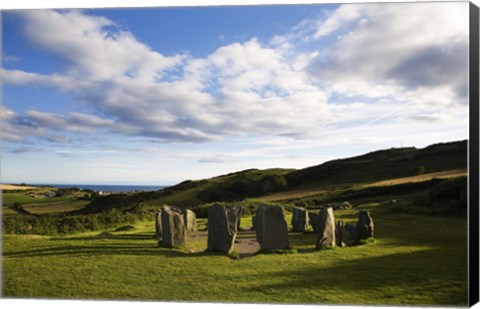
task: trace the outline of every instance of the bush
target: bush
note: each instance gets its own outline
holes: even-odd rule
[[[81,215],[52,216],[46,215],[20,215],[4,217],[3,222],[3,233],[10,234],[28,234],[53,235],[75,233],[110,228],[122,225],[132,224],[139,220],[144,220],[149,217],[153,217],[153,212],[143,211],[136,213],[128,212],[124,213],[117,210],[113,209],[99,214]]]
[[[430,191],[428,196],[429,200],[429,207],[435,209],[436,213],[455,214],[461,215],[466,214],[467,208],[467,177],[460,177],[454,179],[445,181],[437,185]]]
[[[412,169],[410,174],[413,176],[420,175],[424,174],[425,172],[425,167],[423,165],[420,165],[416,166]]]

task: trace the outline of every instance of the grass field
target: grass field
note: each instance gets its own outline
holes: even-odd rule
[[[158,300],[229,302],[343,304],[421,305],[465,305],[467,300],[467,262],[466,221],[461,219],[427,217],[388,213],[381,207],[368,204],[375,221],[376,241],[367,245],[304,253],[274,254],[261,254],[237,260],[222,255],[202,252],[206,245],[205,239],[199,236],[191,238],[185,250],[159,248],[153,238],[153,221],[135,224],[136,229],[130,232],[112,232],[106,236],[100,237],[99,232],[61,237],[18,235],[3,235],[3,297],[82,299]],[[290,234],[291,245],[295,248],[313,249],[314,233],[300,234]],[[357,210],[343,210],[335,213],[338,218],[354,221]],[[250,218],[244,218],[242,225],[250,226]]]
[[[57,214],[77,210],[82,208],[86,206],[89,202],[84,200],[62,200],[54,202],[49,202],[34,204],[28,204],[24,205],[24,209],[28,211],[33,214]]]
[[[467,171],[464,169],[455,169],[457,170],[452,170],[440,172],[430,173],[419,175],[372,182],[353,185],[358,189],[363,188],[383,186],[389,186],[408,183],[424,182],[435,178],[438,179],[448,179],[467,175]],[[299,189],[291,190],[284,192],[273,193],[260,197],[262,199],[268,201],[279,201],[296,198],[303,198],[318,195],[339,187],[346,187],[350,185],[347,183],[340,184],[327,186],[323,185],[319,186],[309,185]]]
[[[87,299],[263,303],[364,305],[463,306],[467,305],[467,247],[465,142],[428,147],[418,151],[414,149],[394,149],[376,152],[354,158],[334,161],[297,171],[281,170],[248,170],[199,181],[187,181],[163,191],[113,195],[95,198],[88,206],[82,192],[58,198],[30,197],[28,191],[4,193],[3,202],[4,230],[14,233],[42,233],[56,236],[2,234],[2,298]],[[208,234],[204,230],[189,236],[186,248],[170,249],[158,246],[154,238],[153,212],[166,203],[194,209],[199,217],[204,216],[212,198],[232,204],[242,203],[247,215],[260,204],[273,201],[288,210],[297,205],[316,209],[320,206],[341,204],[347,200],[354,208],[335,211],[335,217],[346,222],[356,222],[359,209],[370,210],[375,223],[375,241],[365,245],[314,251],[316,236],[313,232],[288,234],[292,250],[279,254],[255,254],[254,231],[241,231],[238,236],[235,250],[239,258],[205,252]],[[299,183],[293,186],[283,186],[281,191],[265,191],[261,194],[251,194],[257,185],[274,184],[286,177]],[[119,224],[128,224],[152,216],[151,220],[134,223],[135,229],[127,231],[115,231]],[[412,176],[411,169],[417,165],[424,165],[426,174]],[[251,216],[242,218],[242,228],[251,227]],[[207,219],[203,217],[197,220],[200,230],[206,226]],[[6,206],[16,202],[23,207],[13,209]],[[75,214],[65,215],[65,211],[85,209]],[[65,233],[98,229],[88,233],[66,234]],[[287,211],[286,218],[290,228],[291,213]],[[34,215],[19,215],[26,210]]]
[[[21,204],[23,208],[33,214],[59,214],[80,209],[87,205],[90,202],[86,200],[77,200],[85,194],[81,192],[73,193],[67,195],[50,197],[42,196],[44,194],[55,191],[57,189],[45,187],[21,187],[24,188],[30,188],[28,189],[22,189],[22,192],[14,192],[6,191],[1,193],[2,201],[2,214],[7,216],[17,214],[17,212],[9,207],[15,203]],[[17,190],[16,186],[14,189]]]

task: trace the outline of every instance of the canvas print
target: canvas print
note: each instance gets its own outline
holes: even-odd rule
[[[2,91],[1,120],[2,266],[1,298],[141,301],[416,306],[467,306],[469,302],[468,225],[470,122],[469,48],[470,2],[364,3],[69,9],[3,10],[1,14],[2,44],[1,83]]]

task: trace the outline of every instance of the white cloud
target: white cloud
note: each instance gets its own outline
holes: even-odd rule
[[[32,42],[62,57],[67,64],[63,71],[48,74],[4,69],[2,73],[5,82],[14,85],[38,84],[61,89],[85,106],[90,113],[55,114],[31,110],[19,121],[9,121],[12,127],[6,134],[13,140],[22,140],[26,135],[52,137],[46,131],[92,132],[102,130],[120,135],[152,138],[162,142],[201,142],[218,141],[227,136],[280,136],[298,139],[316,139],[328,130],[347,128],[354,130],[365,124],[377,124],[397,116],[421,122],[428,113],[439,114],[456,107],[466,99],[466,47],[468,43],[468,5],[464,3],[347,4],[316,20],[304,20],[289,33],[275,36],[266,44],[255,38],[223,46],[204,58],[182,55],[165,56],[137,40],[133,34],[122,30],[111,20],[77,11],[24,11],[25,33]],[[400,105],[410,108],[392,113]],[[344,98],[346,102],[339,104],[338,97]],[[26,123],[36,128],[30,131]],[[334,40],[323,40],[336,35]]]
[[[314,38],[319,39],[326,35],[338,35],[337,42],[320,54],[310,71],[322,85],[345,95],[360,95],[370,97],[378,97],[394,95],[398,98],[409,92],[423,88],[435,92],[440,87],[452,89],[458,93],[457,100],[465,95],[464,90],[467,83],[468,61],[468,3],[416,3],[344,4],[326,20],[320,23]]]
[[[107,128],[112,125],[112,121],[98,117],[98,116],[79,113],[71,113],[67,116],[56,114],[42,112],[34,110],[30,110],[25,113],[33,123],[33,124],[41,128],[46,128],[54,130],[65,130],[75,132],[90,132],[97,128]]]
[[[183,57],[179,55],[172,57],[167,57],[157,52],[153,51],[147,46],[138,41],[131,33],[120,30],[114,22],[106,18],[102,17],[87,15],[79,11],[30,10],[21,12],[26,22],[25,32],[29,39],[40,46],[57,54],[67,60],[70,64],[68,75],[80,77],[86,76],[93,81],[109,80],[120,75],[126,74],[142,79],[151,80],[161,77],[164,71],[174,67],[180,63]]]
[[[34,125],[27,120],[23,118],[14,111],[4,106],[0,106],[1,134],[2,139],[8,141],[21,143],[26,141],[28,137],[40,137],[45,135],[45,130]]]

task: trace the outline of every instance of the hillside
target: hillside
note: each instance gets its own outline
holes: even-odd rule
[[[312,190],[318,192],[358,184],[372,183],[424,174],[431,174],[456,170],[462,171],[467,169],[467,141],[459,141],[432,145],[422,149],[410,148],[394,148],[386,150],[381,150],[350,158],[330,161],[319,165],[298,170],[286,169],[271,169],[265,170],[251,169],[207,179],[197,180],[188,180],[173,186],[158,191],[127,194],[115,194],[97,198],[84,208],[75,213],[81,214],[96,213],[114,208],[126,211],[134,211],[141,204],[148,207],[158,207],[164,204],[170,204],[182,207],[194,207],[207,203],[218,201],[228,202],[239,201],[249,198],[257,198],[277,194],[288,196],[288,192],[300,192],[307,197]]]
[[[232,173],[208,179],[198,180],[187,180],[173,186],[158,191],[127,194],[114,194],[97,198],[84,208],[76,213],[82,214],[95,213],[115,208],[125,210],[130,210],[140,203],[145,203],[151,206],[160,206],[164,204],[170,204],[182,207],[192,207],[211,202],[218,201],[229,201],[242,200],[247,197],[251,197],[260,196],[267,193],[281,191],[287,189],[287,183],[284,176],[293,170],[289,169],[270,169],[264,170],[250,169],[244,171]]]
[[[421,149],[417,149],[413,147],[405,148],[394,148],[386,150],[382,150],[355,157],[330,161],[323,164],[303,169],[289,173],[286,177],[290,187],[316,185],[349,184],[378,181],[381,180],[392,179],[414,175],[416,167],[423,167],[423,173],[430,173],[461,169],[467,169],[467,141],[461,141],[457,142],[444,143],[432,145]]]

